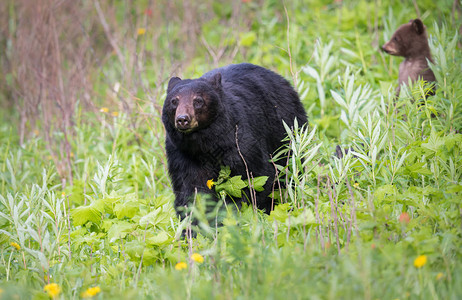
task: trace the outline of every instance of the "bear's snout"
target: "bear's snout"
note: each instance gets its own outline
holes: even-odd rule
[[[382,50],[383,51],[389,54],[390,54],[389,50],[387,50],[386,45],[385,43],[381,48]]]
[[[401,56],[401,55],[398,49],[396,44],[391,41],[385,43],[381,48],[385,53],[396,56]]]
[[[186,130],[190,128],[191,120],[190,116],[185,114],[183,115],[181,115],[177,116],[175,121],[176,123],[176,128],[180,129],[181,130]]]

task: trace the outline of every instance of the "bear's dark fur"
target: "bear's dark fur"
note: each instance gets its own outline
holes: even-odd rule
[[[428,82],[435,82],[435,77],[431,69],[429,68],[427,60],[433,62],[427,38],[426,29],[424,25],[420,19],[415,19],[399,27],[388,42],[383,45],[382,48],[385,52],[392,55],[405,57],[405,60],[400,64],[399,71],[399,76],[397,92],[398,97],[402,84],[407,85],[410,78],[413,83],[417,80],[422,79]]]
[[[249,174],[253,177],[268,176],[264,191],[256,193],[257,207],[269,212],[271,208],[271,200],[269,196],[275,177],[275,170],[270,160],[270,155],[282,145],[281,141],[286,135],[282,120],[292,127],[296,117],[300,126],[307,122],[307,117],[297,93],[286,79],[273,72],[258,66],[246,63],[244,64],[231,65],[208,72],[199,78],[182,80],[177,77],[171,78],[168,84],[167,94],[162,113],[162,120],[166,129],[166,148],[169,172],[176,198],[175,203],[176,208],[187,205],[193,198],[195,192],[213,194],[206,184],[209,179],[216,180],[222,165],[230,167],[231,176],[240,175],[247,179],[246,166],[238,151],[237,144],[247,165]],[[247,199],[233,199],[239,201]]]

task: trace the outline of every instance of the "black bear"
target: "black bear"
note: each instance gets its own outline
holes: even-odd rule
[[[282,120],[292,128],[296,117],[300,127],[307,122],[306,113],[297,93],[288,81],[281,76],[265,68],[246,63],[223,67],[213,70],[196,79],[181,79],[177,77],[171,78],[168,84],[166,100],[163,107],[162,118],[166,131],[166,149],[169,171],[175,196],[175,208],[185,206],[192,200],[195,192],[212,194],[216,198],[207,186],[207,180],[217,179],[221,166],[229,166],[232,176],[241,175],[246,178],[247,171],[252,177],[265,176],[269,177],[264,187],[264,191],[255,193],[257,207],[269,213],[272,201],[269,196],[275,177],[275,170],[270,160],[270,155],[283,145],[282,141],[286,135]],[[246,199],[233,199],[239,201],[246,201]]]
[[[430,83],[436,81],[434,74],[430,68],[429,68],[427,60],[433,62],[427,38],[426,29],[424,25],[420,19],[415,19],[399,27],[388,42],[383,45],[382,48],[385,52],[392,55],[405,57],[405,60],[400,64],[399,71],[399,76],[397,92],[397,96],[399,96],[400,89],[403,84],[407,85],[410,78],[413,83],[417,80],[422,79]]]

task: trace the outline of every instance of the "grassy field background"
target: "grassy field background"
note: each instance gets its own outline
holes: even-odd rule
[[[290,1],[260,0],[224,1],[51,1],[4,0],[0,4],[0,299],[75,299],[91,297],[98,299],[458,299],[462,297],[462,66],[461,38],[462,10],[460,1],[387,1]],[[277,169],[288,187],[274,194],[278,205],[269,216],[244,205],[240,211],[208,202],[199,195],[189,217],[181,222],[172,206],[174,197],[168,178],[164,145],[165,132],[160,117],[169,77],[195,78],[216,67],[239,62],[255,63],[280,73],[296,87],[309,117],[310,127],[296,130],[289,138],[292,158]],[[424,84],[417,83],[394,100],[400,58],[389,56],[379,50],[399,25],[420,16],[426,26],[434,61],[431,67],[438,81],[436,95],[427,98]],[[354,149],[340,159],[335,156],[336,146]],[[192,221],[195,237],[181,234],[190,230]]]

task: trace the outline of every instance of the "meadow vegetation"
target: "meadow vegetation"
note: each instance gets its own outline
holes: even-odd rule
[[[0,3],[0,299],[49,299],[107,298],[116,299],[458,299],[462,298],[462,61],[461,40],[462,10],[460,1],[406,1],[390,0],[362,1],[290,1],[268,0],[217,1],[52,1],[5,0]],[[275,209],[269,215],[245,205],[239,209],[210,202],[199,194],[186,219],[180,220],[173,207],[174,198],[167,171],[164,143],[165,132],[160,116],[169,77],[195,78],[217,66],[247,61],[274,70],[290,80],[299,93],[309,118],[309,126],[288,130],[289,145],[274,156],[292,155],[276,166],[283,189],[274,189]],[[400,58],[390,56],[378,50],[399,25],[419,16],[427,27],[434,63],[431,67],[438,81],[436,95],[430,97],[423,82],[416,83],[394,100]],[[224,168],[222,180],[212,188],[224,193],[237,193],[246,184],[228,177]]]

